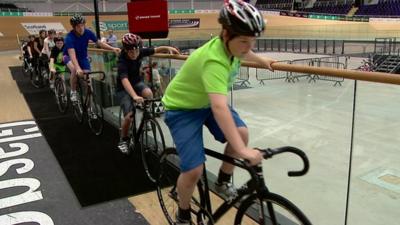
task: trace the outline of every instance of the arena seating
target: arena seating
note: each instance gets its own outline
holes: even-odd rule
[[[374,5],[364,5],[360,7],[356,13],[356,15],[371,15],[390,16],[400,16],[400,0],[389,0],[383,1],[385,0],[380,0],[378,4]]]
[[[325,1],[317,1],[312,8],[308,8],[300,9],[299,11],[311,12],[318,13],[335,14],[339,14],[343,15],[347,14],[352,7],[352,4],[340,3],[335,2],[337,1],[329,1],[323,0]]]

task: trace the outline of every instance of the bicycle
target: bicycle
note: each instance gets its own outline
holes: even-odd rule
[[[225,199],[223,203],[214,211],[212,209],[209,191],[210,191],[205,164],[202,176],[190,201],[192,218],[199,224],[206,224],[211,225],[218,221],[225,213],[233,207],[238,207],[237,212],[233,224],[238,225],[243,223],[248,224],[296,225],[311,225],[311,223],[301,210],[287,199],[279,195],[269,191],[264,181],[262,168],[261,164],[257,166],[249,166],[245,160],[236,159],[208,149],[204,149],[207,155],[217,159],[225,161],[248,171],[251,177],[246,183],[237,189],[237,196]],[[174,217],[178,207],[178,198],[176,188],[176,182],[180,172],[178,167],[179,161],[175,148],[167,148],[161,156],[160,161],[159,175],[157,181],[157,193],[161,208],[169,224],[174,224]],[[303,169],[298,171],[289,171],[288,176],[301,176],[307,173],[309,166],[308,158],[304,152],[294,147],[288,146],[274,149],[266,149],[260,150],[263,154],[265,159],[271,158],[274,155],[289,152],[296,154],[303,160]]]
[[[22,63],[22,71],[25,76],[30,75],[28,76],[32,76],[33,70],[34,70],[31,62],[30,61],[29,56],[23,56],[21,57]]]
[[[132,115],[132,120],[129,133],[130,140],[129,141],[128,154],[140,147],[141,154],[143,166],[146,173],[150,181],[154,183],[156,182],[156,177],[158,173],[157,168],[157,161],[161,154],[165,148],[165,141],[163,133],[160,125],[156,119],[154,109],[156,103],[160,101],[160,97],[156,99],[144,99],[142,106],[142,116],[138,128],[136,125],[136,117],[137,107],[134,107]],[[121,126],[122,108],[120,107],[119,120],[120,128]]]
[[[103,117],[104,119],[103,109],[99,102],[96,95],[93,90],[92,83],[92,79],[95,77],[100,80],[105,80],[105,73],[102,71],[94,71],[92,72],[87,72],[83,74],[83,78],[78,76],[77,89],[77,101],[72,102],[73,109],[73,113],[76,119],[79,123],[83,123],[84,118],[85,114],[87,117],[88,123],[91,130],[97,136],[101,134],[103,129]],[[84,97],[83,92],[85,87],[85,95]],[[93,74],[97,74],[99,76],[94,76]]]
[[[58,71],[53,75],[54,77],[54,91],[56,102],[58,106],[58,108],[61,113],[65,113],[68,107],[69,103],[68,98],[67,89],[64,78],[65,71]]]
[[[50,82],[48,82],[49,76],[48,61],[49,60],[43,57],[34,58],[35,61],[36,59],[35,67],[33,73],[31,73],[31,81],[34,87],[39,88],[41,88],[45,86]]]

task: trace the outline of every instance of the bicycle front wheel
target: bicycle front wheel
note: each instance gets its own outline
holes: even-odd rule
[[[32,77],[31,81],[34,87],[38,88],[42,88],[44,85],[44,79],[42,75],[42,72],[37,70],[32,73]]]
[[[57,77],[54,82],[55,93],[56,97],[56,103],[57,101],[58,108],[61,113],[65,113],[68,107],[68,99],[67,95],[66,86],[62,78]]]
[[[103,127],[103,117],[104,117],[103,113],[103,109],[102,107],[96,99],[96,95],[93,93],[91,93],[88,100],[87,101],[87,106],[88,118],[89,126],[92,131],[95,135],[99,135],[102,133]]]
[[[279,195],[272,193],[268,193],[260,199],[257,198],[255,194],[244,200],[244,201],[240,206],[236,215],[235,220],[235,225],[247,224],[280,225],[311,225],[311,223],[308,219],[295,205],[285,198]]]
[[[142,131],[140,135],[140,142],[143,166],[148,177],[151,181],[155,183],[159,165],[158,164],[159,159],[162,153],[165,149],[165,141],[163,133],[161,128],[158,122],[155,119],[151,118],[145,121]]]
[[[166,148],[160,157],[158,175],[156,180],[157,188],[157,194],[161,208],[167,220],[170,225],[175,225],[176,214],[178,210],[178,193],[176,183],[178,178],[180,174],[179,164],[180,160],[174,148]],[[214,225],[213,220],[211,215],[206,211],[202,205],[205,202],[204,197],[205,196],[200,194],[200,190],[202,190],[200,182],[198,183],[191,198],[190,204],[191,212],[191,217],[192,221],[197,221],[197,224],[202,225]]]
[[[77,96],[77,101],[73,102],[72,101],[73,109],[73,113],[76,119],[79,123],[82,123],[83,121],[83,104],[82,89],[80,84],[78,81],[77,86],[76,92]]]

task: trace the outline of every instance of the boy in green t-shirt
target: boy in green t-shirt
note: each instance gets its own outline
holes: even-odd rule
[[[224,8],[220,11],[219,22],[222,26],[222,31],[219,37],[215,37],[191,54],[167,88],[162,101],[166,108],[165,121],[171,131],[181,162],[181,173],[177,181],[177,188],[179,203],[179,208],[175,224],[191,224],[190,217],[190,199],[198,180],[202,174],[205,157],[202,133],[202,126],[206,126],[219,142],[228,142],[224,153],[234,157],[246,159],[254,166],[262,161],[262,153],[247,146],[248,138],[248,129],[237,113],[228,105],[227,93],[235,79],[240,67],[240,60],[244,59],[265,65],[271,71],[274,60],[258,56],[251,50],[258,36],[264,31],[265,22],[260,12],[253,6],[243,1],[237,0],[226,0]],[[229,198],[236,196],[236,191],[230,181],[234,166],[224,162],[220,169],[216,186],[218,192]]]

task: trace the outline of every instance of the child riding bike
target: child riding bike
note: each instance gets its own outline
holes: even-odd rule
[[[205,125],[218,141],[223,143],[227,142],[225,154],[235,157],[247,159],[253,165],[260,163],[263,158],[260,152],[251,148],[247,147],[248,137],[248,129],[235,110],[228,105],[228,91],[234,82],[240,66],[240,61],[244,59],[262,64],[272,71],[272,64],[275,60],[258,56],[251,50],[257,37],[261,35],[265,28],[265,22],[261,13],[253,6],[241,0],[226,0],[223,8],[220,12],[218,21],[222,26],[222,30],[219,36],[212,39],[191,54],[167,88],[162,101],[166,110],[165,121],[170,130],[180,158],[180,166],[181,172],[177,182],[177,190],[179,202],[179,209],[176,216],[176,224],[192,224],[190,214],[190,200],[196,185],[203,171],[203,164],[206,160],[203,142],[203,125]],[[236,189],[229,183],[235,166],[224,162],[219,171],[216,187],[218,192],[228,197],[236,195]]]
[[[53,47],[51,51],[50,58],[49,69],[51,73],[50,82],[50,88],[53,89],[54,87],[54,74],[57,72],[65,72],[66,70],[66,66],[63,61],[63,55],[64,41],[63,37],[54,37],[55,47]]]
[[[120,141],[117,148],[124,154],[128,153],[128,139],[129,141],[128,133],[130,125],[132,121],[132,113],[133,107],[132,100],[138,103],[142,103],[144,98],[153,99],[153,94],[150,88],[144,83],[143,78],[140,74],[140,70],[143,57],[150,56],[156,53],[166,52],[175,54],[179,54],[179,51],[175,48],[168,46],[161,46],[157,47],[143,48],[143,45],[141,37],[132,33],[128,33],[123,36],[122,41],[123,49],[118,60],[118,73],[116,89],[116,94],[122,107],[124,118],[121,127],[121,134]]]

